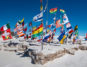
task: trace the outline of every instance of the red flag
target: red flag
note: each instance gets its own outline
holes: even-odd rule
[[[40,40],[36,40],[39,42],[43,39],[38,39]]]
[[[32,24],[32,22],[30,22],[29,25],[30,27]]]
[[[52,25],[48,25],[48,26],[50,29]]]
[[[23,20],[22,26],[24,26],[24,22]]]
[[[86,34],[86,39],[87,37],[87,32]]]
[[[69,32],[70,35],[73,31],[73,30],[72,28]]]
[[[56,21],[56,28],[61,27],[63,25],[61,24],[60,23],[60,19]]]
[[[53,32],[56,32],[56,30],[55,28]]]
[[[27,31],[27,27],[23,30],[26,32]]]

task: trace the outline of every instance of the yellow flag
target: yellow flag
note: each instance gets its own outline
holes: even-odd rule
[[[24,17],[20,22],[21,24],[24,20]]]

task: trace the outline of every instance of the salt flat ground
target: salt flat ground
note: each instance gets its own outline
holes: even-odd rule
[[[0,67],[87,67],[87,51],[83,51],[79,50],[75,52],[75,55],[71,55],[67,54],[62,57],[49,62],[43,65],[36,64],[32,64],[31,61],[32,60],[28,57],[21,57],[21,55],[18,55],[14,52],[10,52],[0,51]]]

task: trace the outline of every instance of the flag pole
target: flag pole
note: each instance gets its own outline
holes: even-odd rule
[[[43,0],[41,0],[41,6],[40,11],[42,12],[42,16],[43,14],[42,10],[43,12],[43,5],[42,7]],[[41,48],[42,51],[43,49],[43,32],[41,36],[42,36]],[[43,25],[43,18],[41,22]]]

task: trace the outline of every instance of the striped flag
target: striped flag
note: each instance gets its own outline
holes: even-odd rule
[[[66,37],[65,32],[64,30],[63,33],[62,32],[58,38],[57,38],[61,44],[63,44]]]
[[[49,12],[52,14],[57,12],[57,8],[52,8],[52,10],[51,8]]]
[[[43,10],[41,13],[36,15],[36,16],[33,17],[33,21],[36,22],[42,21],[43,19],[42,20],[43,16]]]

